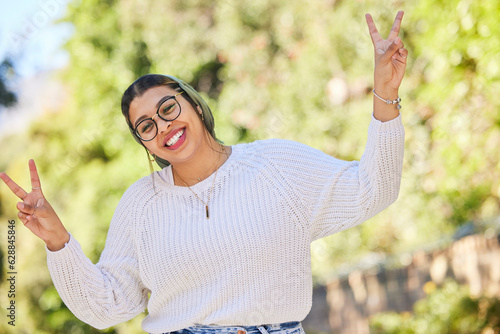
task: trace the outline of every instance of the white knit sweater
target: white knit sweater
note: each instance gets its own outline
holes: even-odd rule
[[[256,325],[303,320],[310,310],[312,302],[312,283],[310,263],[310,242],[354,226],[378,213],[395,201],[398,195],[403,163],[404,131],[400,117],[383,124],[372,117],[365,151],[360,161],[342,161],[302,144],[285,140],[266,140],[233,146],[232,154],[219,170],[209,204],[210,220],[206,219],[204,206],[187,187],[174,186],[170,166],[154,174],[154,188],[151,175],[140,179],[127,190],[119,203],[111,222],[104,250],[96,266],[85,256],[77,240],[73,236],[62,250],[54,252],[47,250],[48,266],[56,288],[64,302],[79,319],[97,328],[105,328],[130,319],[147,309],[148,313],[141,326],[149,333],[161,333],[177,330],[197,324],[234,325]],[[190,188],[206,201],[213,182],[213,175]]]

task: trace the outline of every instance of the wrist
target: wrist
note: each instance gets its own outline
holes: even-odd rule
[[[58,251],[64,248],[69,241],[70,240],[70,236],[68,232],[66,231],[59,236],[52,238],[49,240],[45,241],[46,245],[49,250],[53,252]]]
[[[398,91],[399,90],[394,88],[383,86],[379,86],[375,85],[374,88],[375,93],[382,98],[386,100],[396,100],[399,96]]]
[[[385,122],[393,119],[397,117],[400,113],[401,106],[400,104],[401,100],[396,92],[393,91],[383,90],[379,94],[374,88],[373,93],[374,93],[373,100],[374,109],[373,116],[380,121]]]

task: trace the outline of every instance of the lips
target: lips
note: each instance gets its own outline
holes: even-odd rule
[[[186,130],[185,128],[181,128],[171,131],[171,133],[165,138],[164,143],[164,145],[167,149],[172,150],[174,150],[181,146],[184,141],[186,137]]]

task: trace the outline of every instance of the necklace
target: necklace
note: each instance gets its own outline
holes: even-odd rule
[[[214,177],[210,191],[208,197],[207,202],[203,201],[186,183],[177,173],[177,178],[182,181],[187,188],[205,205],[206,213],[206,217],[207,221],[210,217],[209,214],[209,210],[208,206],[213,189],[215,182],[218,170],[221,167],[219,165],[219,168],[217,168],[215,172]],[[221,145],[222,152],[225,153],[225,149],[223,145]],[[171,171],[174,171],[173,167]],[[197,179],[200,180],[200,178]]]

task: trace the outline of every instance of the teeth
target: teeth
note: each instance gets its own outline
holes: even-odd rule
[[[171,146],[174,145],[183,134],[184,133],[184,129],[182,129],[182,130],[176,133],[173,137],[168,140],[166,144],[167,146]]]

